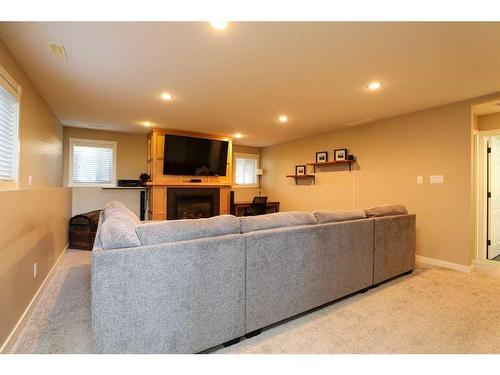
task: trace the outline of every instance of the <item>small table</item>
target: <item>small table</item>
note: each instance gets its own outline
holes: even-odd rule
[[[250,207],[250,206],[252,202],[235,202],[234,205],[235,212],[235,216],[244,216],[245,210]],[[272,201],[268,201],[266,204],[266,209],[267,213],[272,213],[279,212],[279,208],[280,202]]]

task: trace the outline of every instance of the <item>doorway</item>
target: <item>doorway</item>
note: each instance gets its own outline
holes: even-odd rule
[[[474,165],[473,175],[475,196],[474,200],[475,212],[475,260],[493,265],[500,265],[500,98],[493,101],[472,105],[472,126]]]
[[[500,135],[497,135],[488,137],[487,142],[487,156],[486,160],[487,164],[487,185],[486,183],[487,191],[487,218],[486,222],[487,226],[487,238],[486,259],[491,260],[500,261]]]

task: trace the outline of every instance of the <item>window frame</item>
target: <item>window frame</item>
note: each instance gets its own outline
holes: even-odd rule
[[[233,183],[234,188],[259,188],[259,177],[257,173],[257,170],[261,167],[259,166],[260,162],[260,155],[258,154],[246,153],[236,153],[235,151],[233,159],[234,166],[233,171],[233,177],[234,185]],[[240,158],[257,160],[256,161],[256,183],[254,184],[237,184],[236,180],[237,166],[237,161],[238,157]]]
[[[22,88],[8,73],[0,64],[0,86],[10,94],[17,100],[16,113],[15,135],[14,140],[15,144],[14,177],[12,181],[8,181],[0,180],[0,191],[16,190],[20,189],[20,134]]]
[[[70,137],[68,141],[69,143],[68,168],[69,166],[68,181],[68,187],[116,187],[116,169],[117,141],[111,141],[90,139],[74,138]],[[107,184],[100,183],[86,182],[77,182],[73,181],[73,170],[74,166],[73,162],[74,148],[75,145],[82,146],[94,147],[105,146],[109,146],[113,149],[112,174],[112,178],[111,183]]]

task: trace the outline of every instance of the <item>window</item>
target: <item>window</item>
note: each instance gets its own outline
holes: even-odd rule
[[[18,188],[19,143],[18,132],[19,134],[19,102],[21,89],[9,75],[0,66],[0,189],[14,189]]]
[[[69,186],[116,186],[116,142],[110,141],[91,140],[70,138],[69,141]]]
[[[235,153],[234,159],[235,165],[235,185],[242,187],[258,187],[257,173],[258,167],[259,155],[253,154],[241,154]]]

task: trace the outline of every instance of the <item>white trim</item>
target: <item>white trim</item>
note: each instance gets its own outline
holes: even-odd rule
[[[58,258],[48,273],[46,277],[33,297],[20,318],[11,332],[5,341],[0,348],[0,354],[4,354],[9,353],[15,343],[21,332],[25,326],[45,289],[47,286],[49,281],[52,277],[54,275],[54,271],[58,265],[63,256],[69,248],[69,242],[62,251]]]
[[[438,259],[426,257],[418,255],[416,255],[416,262],[427,264],[431,265],[445,268],[468,273],[472,270],[473,266],[472,265],[468,266],[456,263],[446,261]]]
[[[14,163],[15,176],[12,181],[0,181],[0,191],[4,191],[19,190],[20,186],[20,135],[21,113],[21,103],[22,93],[21,87],[8,73],[0,64],[0,86],[4,89],[17,100],[16,111],[16,122],[14,132],[15,130],[16,153]]]
[[[19,102],[21,97],[22,91],[21,86],[13,79],[4,67],[0,65],[0,79],[1,77],[0,83],[7,91],[17,98]]]
[[[249,159],[256,160],[256,171],[261,168],[260,167],[260,155],[258,154],[246,153],[239,153],[235,152],[234,154],[233,152],[233,165],[234,163],[233,172],[233,182],[234,180],[233,188],[239,189],[242,188],[259,188],[259,179],[260,179],[258,174],[256,174],[256,183],[254,184],[237,184],[236,181],[236,175],[237,165],[236,161],[238,157],[243,158]]]
[[[68,141],[69,143],[69,150],[68,165],[69,169],[68,176],[68,187],[116,187],[116,181],[117,149],[117,142],[115,141],[98,140],[88,139],[72,138],[70,137]],[[77,183],[73,181],[73,148],[76,143],[77,145],[94,146],[98,145],[105,146],[111,146],[113,150],[113,164],[112,179],[110,184],[86,183]]]

